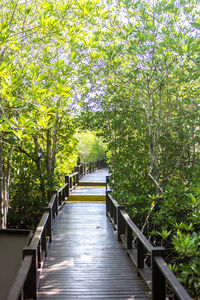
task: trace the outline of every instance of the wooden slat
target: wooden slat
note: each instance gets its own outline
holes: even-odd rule
[[[108,169],[106,168],[104,169],[102,169],[83,176],[82,177],[80,180],[80,182],[99,182],[106,183],[106,175],[108,175]]]

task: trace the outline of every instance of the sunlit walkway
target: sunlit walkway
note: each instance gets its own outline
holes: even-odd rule
[[[98,182],[96,183],[100,182],[105,183],[106,181],[106,177],[108,174],[108,169],[106,168],[104,169],[98,170],[94,172],[84,175],[80,180],[80,182]]]
[[[87,174],[82,177],[77,188],[73,190],[70,194],[69,201],[73,201],[84,202],[82,201],[91,202],[101,202],[105,202],[106,186],[106,177],[108,174],[108,169],[106,168],[104,169],[98,170],[92,173]]]
[[[59,213],[54,226],[53,235],[53,240],[49,247],[48,255],[45,261],[39,289],[39,299],[55,299],[53,300],[65,299],[148,299],[148,290],[141,278],[137,276],[137,273],[132,264],[129,258],[125,253],[120,243],[117,242],[117,238],[107,217],[105,203],[91,202],[68,202]],[[96,178],[104,182],[108,170],[101,170],[100,172],[96,172],[89,174],[82,178],[83,181],[87,179],[89,181]],[[103,188],[105,194],[105,187],[99,187]]]
[[[106,216],[104,203],[68,203],[59,214],[57,218],[53,233],[53,241],[49,248],[48,256],[45,262],[39,290],[39,299],[52,299],[56,300],[63,299],[148,299],[146,295],[147,289],[143,282],[137,275],[129,259],[118,242],[114,233],[113,229]]]

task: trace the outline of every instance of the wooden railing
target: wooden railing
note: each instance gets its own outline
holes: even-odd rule
[[[122,242],[127,252],[134,264],[137,269],[138,275],[142,277],[152,292],[152,300],[163,300],[167,299],[182,300],[191,300],[191,298],[175,276],[169,268],[167,264],[163,258],[166,252],[165,248],[161,247],[156,247],[152,246],[150,242],[146,238],[143,234],[134,223],[124,209],[124,206],[120,205],[111,195],[111,190],[109,184],[109,176],[107,176],[106,181],[106,212],[115,229],[117,232],[118,240]],[[145,259],[147,252],[150,257],[150,267],[146,266]],[[170,294],[172,294],[173,298],[167,298],[167,291],[170,290]]]
[[[80,179],[83,175],[93,172],[98,169],[104,167],[105,167],[105,161],[103,160],[99,160],[95,162],[92,162],[81,164],[75,167],[75,172],[78,172],[78,178]]]
[[[70,190],[74,188],[78,184],[79,180],[83,175],[94,171],[99,168],[104,167],[104,163],[105,162],[101,161],[78,165],[77,167],[77,171],[65,177],[65,182],[64,186],[57,191],[53,191],[49,197],[50,199],[48,206],[44,208],[44,212],[32,238],[29,245],[23,249],[23,258],[21,266],[7,298],[7,300],[14,300],[37,299],[37,292],[39,283],[40,275],[42,268],[45,256],[47,255],[48,246],[49,242],[52,242],[52,232],[55,219],[58,214],[59,209],[61,209],[65,202],[68,198]]]

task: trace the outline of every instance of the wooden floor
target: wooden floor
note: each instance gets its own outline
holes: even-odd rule
[[[100,182],[105,183],[106,181],[106,177],[108,174],[108,169],[106,168],[102,169],[101,169],[91,173],[84,175],[80,180],[80,182]]]
[[[95,202],[105,202],[106,198],[105,196],[106,194],[106,175],[108,175],[108,169],[105,168],[83,176],[80,180],[79,185],[76,189],[72,190],[69,197],[69,201],[84,202],[90,201]]]
[[[53,240],[49,247],[48,255],[45,261],[38,294],[39,300],[46,299],[52,300],[67,299],[131,299],[149,299],[148,295],[148,290],[140,277],[138,277],[136,271],[129,258],[125,253],[122,247],[118,242],[112,226],[106,216],[105,207],[105,203],[91,202],[69,202],[60,211],[55,223],[53,233]]]

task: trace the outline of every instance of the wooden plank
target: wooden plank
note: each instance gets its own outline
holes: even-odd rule
[[[68,201],[79,202],[105,202],[106,200],[106,191],[105,186],[96,186],[96,182],[94,181],[93,184],[94,182],[93,186],[86,186],[80,185],[70,193],[68,200]],[[95,181],[95,179],[97,175],[95,175],[94,178]],[[98,174],[97,171],[96,174]]]
[[[117,241],[116,233],[113,232],[113,228],[106,216],[104,203],[86,203],[67,203],[59,213],[53,231],[53,241],[49,246],[48,257],[46,257],[40,282],[40,286],[38,296],[40,300],[45,299],[136,299],[140,300],[149,299],[149,290],[141,278],[137,276],[137,273],[130,259],[125,253],[122,246]]]
[[[105,183],[106,181],[106,177],[108,174],[108,170],[106,167],[105,169],[101,169],[96,171],[89,174],[84,175],[80,180],[80,182],[86,181],[89,182],[100,182]]]
[[[106,192],[106,191],[105,187],[94,186],[90,187],[92,186],[79,186],[73,191],[72,191],[70,196],[73,195],[81,195],[79,196],[86,195],[101,195],[105,196]]]

